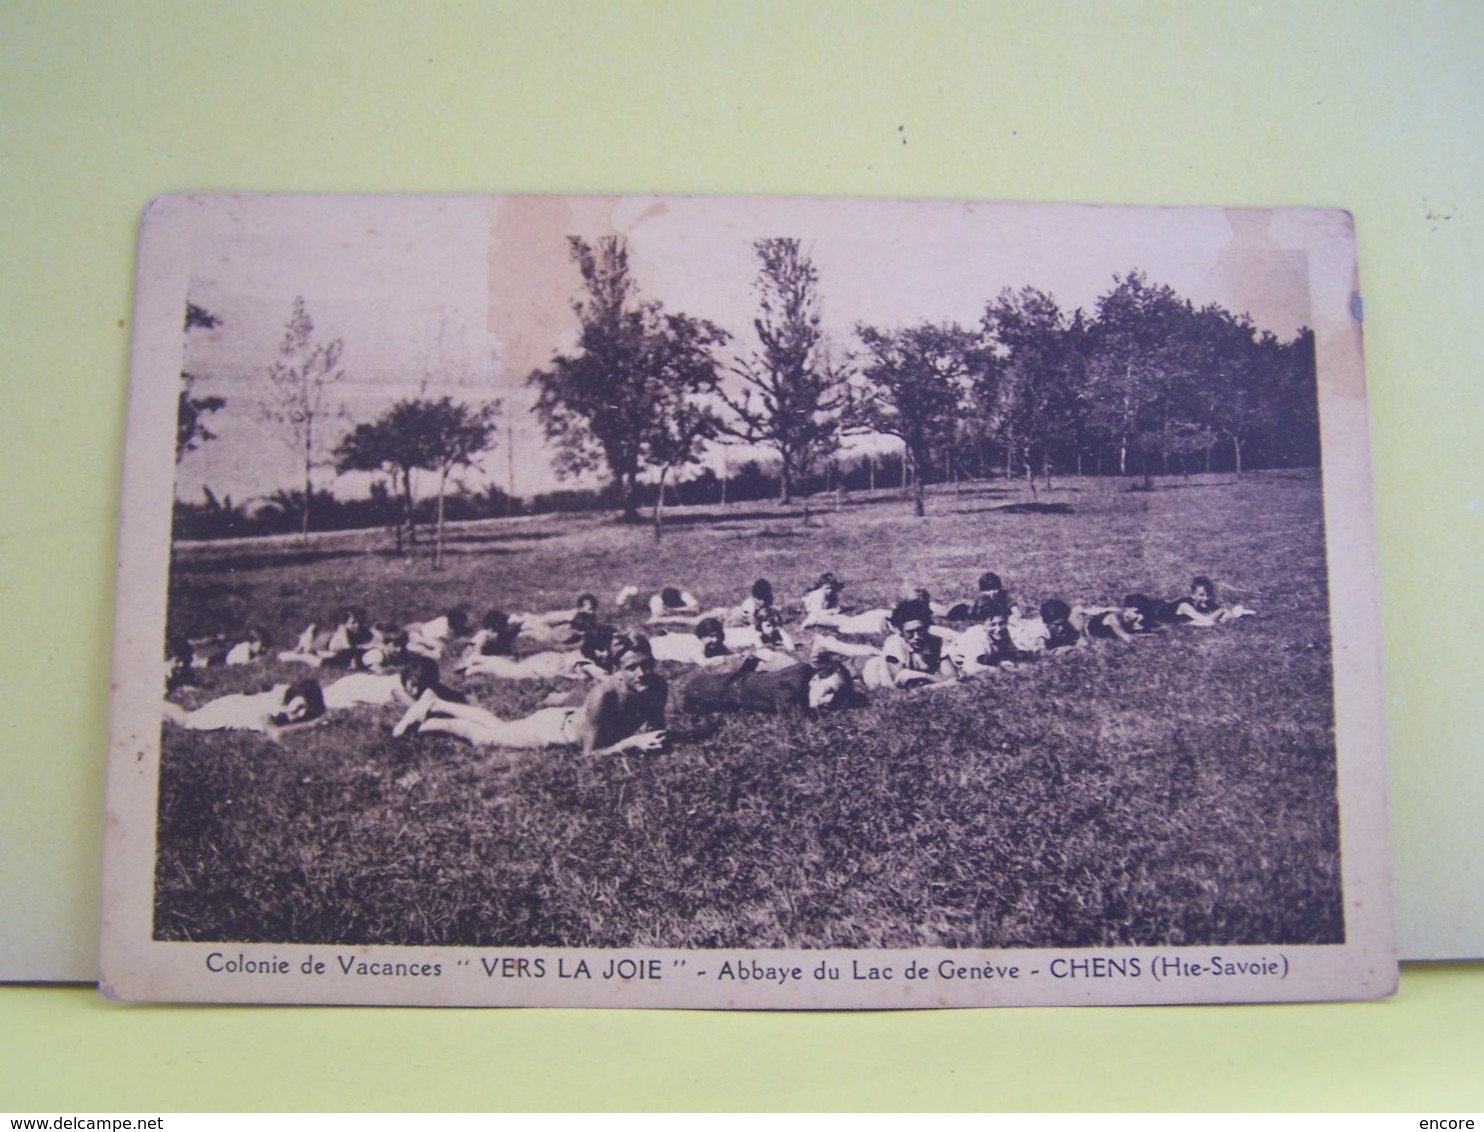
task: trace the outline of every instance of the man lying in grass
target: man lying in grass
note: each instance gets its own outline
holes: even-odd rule
[[[189,640],[178,634],[167,639],[165,656],[163,664],[163,687],[166,695],[196,681],[191,673],[193,654],[193,650]]]
[[[825,623],[817,618],[829,619],[843,615],[845,611],[840,604],[839,597],[844,588],[845,583],[836,578],[832,572],[823,572],[802,599],[804,616],[800,628],[804,628]]]
[[[732,655],[732,649],[726,644],[726,632],[719,617],[706,617],[695,626],[693,633],[660,633],[650,638],[649,643],[653,656],[658,660],[694,665],[704,665],[714,663]]]
[[[425,691],[432,690],[437,697],[446,702],[465,703],[468,697],[441,683],[438,663],[429,657],[414,654],[407,657],[402,671],[381,673],[367,672],[351,673],[325,686],[323,690],[324,703],[328,710],[346,710],[359,706],[381,707],[396,703],[407,705],[415,704]]]
[[[712,666],[738,654],[749,654],[754,667],[774,672],[798,663],[791,651],[796,647],[793,638],[784,630],[776,610],[767,609],[759,613],[759,627],[725,627],[718,617],[705,617],[697,624],[692,634],[676,632],[659,634],[648,640],[656,660],[701,666]]]
[[[913,597],[898,603],[887,618],[888,635],[880,648],[844,641],[818,633],[811,644],[811,656],[817,664],[830,657],[852,657],[864,659],[860,669],[861,682],[868,688],[912,688],[930,686],[949,686],[964,678],[952,651],[962,635],[934,625],[931,605],[923,597]]]
[[[764,578],[759,578],[753,583],[749,595],[735,609],[730,611],[723,619],[728,626],[747,627],[758,628],[760,616],[766,611],[773,610],[775,603],[775,595],[770,582]]]
[[[1126,594],[1120,607],[1080,607],[1073,613],[1073,623],[1080,622],[1082,632],[1088,640],[1113,639],[1131,643],[1136,635],[1151,632],[1154,627],[1153,609],[1156,603],[1145,594]]]
[[[373,674],[396,674],[410,657],[408,632],[402,627],[389,622],[379,622],[372,627],[372,639],[361,652],[359,658],[359,667]]]
[[[981,574],[978,583],[978,595],[974,600],[954,603],[943,616],[947,621],[982,623],[989,614],[990,610],[1002,606],[1008,610],[1012,603],[999,575],[991,570]]]
[[[890,631],[889,619],[891,611],[885,608],[873,608],[854,614],[823,612],[809,614],[802,623],[801,628],[816,627],[832,630],[836,633],[851,636],[869,636],[882,637]]]
[[[839,662],[827,661],[817,666],[797,663],[772,671],[764,670],[757,657],[749,657],[738,667],[728,672],[702,672],[687,681],[682,691],[682,704],[686,712],[701,715],[723,712],[753,711],[779,715],[804,711],[820,712],[853,706],[861,700],[849,671]]]
[[[511,620],[520,623],[523,635],[541,643],[556,642],[572,643],[583,633],[598,624],[597,618],[598,600],[593,593],[583,593],[578,597],[574,608],[551,611],[544,613],[519,613],[511,616]]]
[[[490,609],[481,621],[481,628],[472,635],[470,643],[470,655],[511,657],[515,655],[515,643],[524,628],[523,624],[501,609]]]
[[[423,622],[414,623],[405,627],[409,640],[408,648],[414,653],[435,659],[441,659],[445,650],[457,639],[469,636],[472,630],[468,611],[461,607],[448,610],[442,615]]]
[[[350,607],[340,612],[336,619],[337,623],[333,630],[317,633],[315,624],[308,626],[300,636],[295,648],[278,653],[278,659],[283,662],[308,664],[313,667],[349,668],[357,666],[361,653],[372,642],[372,633],[365,610],[355,607]]]
[[[1019,651],[1029,654],[1036,654],[1058,649],[1086,645],[1087,641],[1082,632],[1072,621],[1073,613],[1072,607],[1062,600],[1053,598],[1041,603],[1038,617],[1026,618],[1018,615],[1018,610],[1013,610],[1009,623],[1009,630],[1012,642]]]
[[[724,641],[727,648],[733,651],[753,650],[761,652],[769,650],[782,653],[791,652],[796,646],[795,640],[783,627],[782,616],[776,608],[769,607],[759,610],[753,626],[727,626],[724,632]]]
[[[1012,642],[1009,631],[1009,604],[1002,602],[985,604],[981,622],[968,628],[961,636],[947,645],[946,654],[961,676],[967,678],[1010,668],[1033,658],[1019,651]]]
[[[891,609],[875,608],[853,613],[840,603],[840,594],[845,584],[826,571],[803,598],[804,614],[799,629],[812,627],[832,630],[836,633],[852,636],[884,637],[890,630]]]
[[[933,633],[933,615],[929,603],[918,597],[899,602],[889,618],[893,631],[887,638],[879,654],[868,659],[862,671],[862,678],[867,687],[881,688],[922,686],[956,681],[961,674],[944,650],[944,638]]]
[[[236,637],[226,637],[190,638],[189,643],[191,650],[189,663],[191,668],[205,668],[225,666],[239,666],[254,663],[264,656],[268,639],[261,629],[249,625]]]
[[[594,626],[583,632],[581,649],[573,651],[548,650],[522,657],[474,653],[460,665],[459,670],[467,675],[482,675],[502,679],[523,680],[563,678],[576,680],[606,676],[614,670],[619,637],[611,626]]]
[[[249,626],[244,631],[241,639],[226,650],[221,663],[227,666],[239,666],[254,663],[265,655],[268,642],[267,634],[258,626]]]
[[[645,604],[649,612],[649,623],[661,623],[672,620],[690,623],[700,614],[700,603],[692,593],[676,586],[665,586],[648,598]],[[622,587],[616,599],[616,609],[625,610],[638,600],[639,588],[633,584]]]
[[[666,746],[665,713],[669,684],[658,673],[646,640],[631,642],[618,659],[617,671],[595,683],[580,707],[547,707],[518,720],[506,720],[479,706],[449,702],[439,698],[434,688],[427,689],[392,729],[397,738],[411,733],[451,735],[473,745],[517,749],[539,749],[551,747],[578,747],[586,756],[664,750]]]
[[[163,718],[172,725],[191,730],[242,730],[259,732],[276,740],[293,729],[319,720],[325,714],[325,703],[320,685],[311,678],[289,684],[280,684],[265,692],[254,694],[234,694],[220,697],[193,711],[188,711],[168,701],[164,703]]]
[[[1172,623],[1208,628],[1236,620],[1246,616],[1256,616],[1255,611],[1238,603],[1231,606],[1223,606],[1217,599],[1215,586],[1207,576],[1197,576],[1192,580],[1190,596],[1170,603],[1173,607]]]

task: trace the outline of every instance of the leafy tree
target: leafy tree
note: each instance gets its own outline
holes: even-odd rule
[[[556,354],[547,368],[534,370],[527,380],[539,390],[536,411],[550,440],[557,445],[556,471],[563,477],[606,468],[618,488],[625,519],[637,519],[636,487],[640,471],[655,467],[662,479],[669,471],[695,459],[704,440],[715,435],[719,421],[705,402],[718,391],[719,373],[713,350],[730,339],[726,332],[710,322],[664,311],[660,303],[639,301],[630,272],[627,245],[621,237],[604,237],[594,243],[572,236],[568,250],[582,277],[583,293],[572,305],[580,323],[579,345],[572,354]]]
[[[422,430],[428,449],[431,468],[438,476],[437,509],[434,568],[441,568],[443,563],[446,488],[449,475],[456,468],[469,467],[477,456],[492,446],[501,406],[496,401],[476,408],[453,401],[446,396],[436,401],[424,403]]]
[[[964,411],[969,388],[994,361],[979,335],[954,324],[925,324],[896,331],[884,331],[858,324],[855,332],[868,352],[861,374],[864,389],[859,418],[865,427],[902,440],[914,471],[913,502],[915,516],[924,516],[923,480],[933,467],[933,452],[950,450],[955,442],[956,426]]]
[[[821,327],[822,305],[818,290],[818,271],[798,239],[773,238],[754,241],[753,249],[758,261],[758,274],[754,284],[760,312],[752,324],[761,348],[733,368],[743,385],[739,396],[721,395],[736,420],[726,430],[746,442],[774,449],[781,460],[779,504],[788,504],[795,489],[805,486],[817,463],[838,450],[852,401],[847,371],[831,361]]]
[[[391,483],[391,493],[397,500],[393,528],[397,552],[403,552],[404,529],[410,545],[416,546],[416,537],[412,474],[413,470],[424,466],[426,457],[422,445],[403,424],[404,409],[411,402],[399,402],[376,421],[357,424],[341,441],[334,452],[335,468],[340,473],[353,471],[384,472]]]
[[[1213,445],[1218,440],[1230,441],[1235,474],[1242,475],[1244,454],[1256,439],[1274,429],[1279,409],[1272,395],[1271,364],[1275,354],[1276,338],[1266,331],[1259,342],[1257,330],[1246,316],[1237,317],[1214,303],[1196,312],[1194,318],[1202,377],[1199,394],[1202,401],[1204,430]]]
[[[175,458],[177,464],[188,453],[197,449],[203,443],[217,437],[206,425],[204,417],[225,407],[225,399],[218,396],[195,397],[193,390],[201,376],[183,371],[181,375],[182,386],[179,394]],[[187,333],[194,328],[212,329],[220,324],[220,319],[203,308],[187,301],[183,327]]]
[[[1080,310],[1068,318],[1049,294],[1027,286],[1016,293],[1006,288],[986,310],[982,326],[1000,348],[995,365],[985,371],[992,377],[993,389],[977,398],[990,407],[991,429],[1010,455],[1019,461],[1034,496],[1036,464],[1049,486],[1052,448],[1073,438],[1079,413],[1075,398],[1084,380],[1084,358],[1081,345],[1085,330]]]
[[[662,533],[662,518],[666,479],[670,472],[696,461],[699,457],[702,444],[718,435],[719,419],[709,407],[691,397],[689,382],[677,381],[673,384],[661,381],[656,392],[657,412],[645,442],[646,461],[659,469],[656,497],[653,515],[655,540],[660,540]]]
[[[360,424],[344,437],[334,452],[338,471],[386,471],[401,502],[399,520],[396,527],[398,551],[402,548],[401,530],[405,522],[411,543],[415,545],[414,508],[411,473],[418,468],[438,474],[437,510],[434,561],[435,568],[442,567],[447,479],[454,469],[471,465],[476,456],[492,447],[500,408],[498,401],[474,407],[444,397],[437,399],[406,399],[395,404],[375,421]]]
[[[1317,465],[1320,459],[1316,346],[1314,333],[1309,327],[1301,327],[1291,341],[1284,343],[1265,333],[1259,341],[1257,366],[1260,387],[1273,406],[1271,423],[1257,433],[1254,446],[1261,448],[1268,466]]]
[[[331,388],[347,376],[339,364],[345,343],[340,337],[324,343],[314,340],[314,324],[302,296],[295,299],[279,350],[279,355],[269,368],[269,378],[277,403],[266,410],[268,418],[286,427],[292,448],[302,454],[304,478],[301,541],[307,546],[313,496],[312,470],[323,463],[323,428],[326,417],[338,413],[327,404]]]
[[[1169,457],[1210,444],[1202,431],[1195,392],[1199,379],[1200,352],[1195,347],[1197,336],[1191,304],[1165,285],[1150,285],[1143,274],[1134,270],[1124,277],[1114,276],[1114,287],[1097,301],[1098,318],[1090,336],[1089,383],[1093,425],[1118,448],[1120,474],[1127,474],[1129,453],[1139,454],[1146,487],[1152,486],[1152,458],[1160,457],[1167,469]]]

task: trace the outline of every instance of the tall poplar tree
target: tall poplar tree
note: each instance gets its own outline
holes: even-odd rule
[[[795,490],[804,487],[818,463],[838,451],[852,404],[847,368],[831,361],[821,326],[822,312],[818,270],[798,239],[773,238],[754,241],[753,250],[759,265],[754,285],[759,311],[752,323],[760,348],[733,367],[742,384],[738,395],[721,394],[733,418],[725,430],[745,442],[773,449],[780,458],[779,504],[789,504]]]
[[[276,359],[269,368],[268,377],[276,399],[266,411],[269,418],[285,427],[294,451],[302,458],[303,478],[303,503],[301,525],[301,542],[307,546],[310,526],[314,468],[325,462],[327,419],[339,416],[339,408],[330,404],[331,388],[345,378],[346,372],[339,367],[345,340],[336,338],[326,342],[316,341],[314,334],[315,327],[303,297],[295,298]]]

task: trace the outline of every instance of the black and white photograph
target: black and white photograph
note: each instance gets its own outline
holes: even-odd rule
[[[119,565],[102,982],[118,998],[163,1000],[834,1009],[1373,998],[1395,989],[1387,866],[1378,625],[1354,228],[1345,212],[788,198],[182,196],[157,199],[142,221]]]

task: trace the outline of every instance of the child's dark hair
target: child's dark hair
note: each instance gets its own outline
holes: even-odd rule
[[[381,642],[384,646],[405,649],[409,642],[409,635],[404,627],[388,622],[382,622],[375,625],[375,632],[380,636]]]
[[[664,586],[660,592],[661,602],[664,607],[674,609],[684,605],[682,593],[676,586]]]
[[[462,636],[468,633],[470,626],[470,617],[466,608],[458,607],[448,611],[446,617],[451,633]]]
[[[996,617],[1008,619],[1011,611],[1009,602],[1003,595],[997,596],[978,605],[976,612],[980,614],[982,620],[987,620],[992,617]]]
[[[768,579],[758,578],[751,587],[751,596],[758,601],[771,604],[774,599],[773,589]]]
[[[194,650],[187,638],[182,635],[173,635],[167,638],[165,654],[166,660],[174,663],[166,672],[166,691],[171,692],[194,681],[190,671],[194,660]]]
[[[853,682],[853,676],[848,667],[832,654],[825,654],[815,663],[811,665],[813,678],[827,678],[838,674],[843,676],[847,681]]]
[[[600,654],[618,651],[615,648],[617,633],[612,625],[594,625],[583,632],[580,651],[585,659],[604,665],[607,659]]]
[[[318,682],[311,678],[306,678],[289,685],[283,696],[284,705],[297,698],[302,698],[306,705],[306,713],[302,720],[295,722],[305,722],[318,718],[325,713],[326,707],[322,690]],[[275,717],[274,722],[281,724],[290,722],[284,714]]]
[[[1202,575],[1197,575],[1192,579],[1191,586],[1192,596],[1197,588],[1204,588],[1206,599],[1204,604],[1196,603],[1202,612],[1207,612],[1216,608],[1217,604],[1216,589],[1210,578]]]
[[[1134,609],[1146,624],[1151,624],[1158,619],[1160,602],[1143,593],[1133,593],[1123,596],[1122,605],[1125,609]]]
[[[480,644],[480,653],[487,656],[506,655],[513,655],[515,641],[521,632],[522,626],[520,622],[512,622],[508,614],[504,610],[491,609],[482,620],[482,627],[489,636]]]
[[[701,620],[695,627],[694,633],[697,638],[724,635],[724,629],[721,621],[714,617],[708,617]]]
[[[1047,624],[1066,621],[1070,617],[1071,609],[1067,603],[1059,599],[1048,599],[1041,604],[1040,609],[1041,620]]]
[[[598,600],[595,594],[589,593],[583,593],[578,596],[576,603],[577,607],[589,606],[595,611],[598,606]]]
[[[640,633],[615,635],[613,639],[615,664],[629,653],[635,653],[653,659],[652,648],[648,637]]]
[[[844,588],[845,583],[836,578],[832,572],[826,571],[820,575],[811,588],[815,590],[828,587],[827,588],[834,591],[838,591]]]
[[[996,572],[984,572],[978,580],[978,588],[981,593],[998,592],[1003,590],[1001,578]]]
[[[405,690],[414,682],[423,692],[440,684],[440,670],[437,661],[428,656],[414,653],[408,657],[401,674],[401,682]]]
[[[921,621],[931,626],[933,619],[932,612],[928,602],[919,598],[909,598],[898,603],[891,613],[890,618],[891,623],[899,629],[909,622],[914,621]]]

